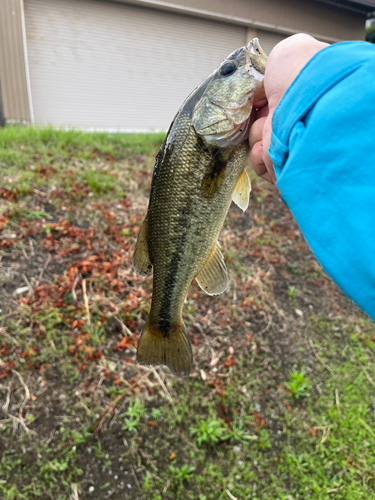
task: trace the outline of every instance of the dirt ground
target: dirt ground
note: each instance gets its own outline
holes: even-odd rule
[[[0,423],[0,487],[5,499],[198,499],[332,499],[375,498],[374,325],[324,274],[275,188],[254,177],[251,204],[245,214],[232,204],[219,239],[231,280],[227,291],[220,297],[207,297],[194,282],[185,300],[184,315],[193,349],[194,368],[187,380],[176,377],[164,367],[140,367],[135,360],[136,346],[150,306],[153,279],[138,279],[130,265],[136,237],[147,206],[153,161],[159,143],[157,138],[146,138],[143,150],[122,149],[114,142],[72,146],[61,132],[59,147],[15,138],[10,147],[22,150],[22,158],[4,159],[0,189],[0,388],[1,392]],[[298,378],[302,386],[287,385]]]

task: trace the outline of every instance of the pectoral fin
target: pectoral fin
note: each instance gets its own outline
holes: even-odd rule
[[[152,264],[150,258],[148,244],[148,222],[146,217],[139,231],[138,237],[134,253],[133,260],[133,266],[138,276],[143,277],[150,275],[152,268]]]
[[[228,283],[228,279],[227,270],[225,265],[223,256],[220,250],[218,242],[214,247],[210,255],[205,264],[198,274],[195,279],[204,292],[210,295],[215,295],[223,293],[227,289]]]
[[[245,168],[238,178],[232,198],[235,203],[244,211],[248,208],[251,188],[251,182]]]
[[[227,164],[227,159],[224,158],[218,148],[213,154],[213,155],[202,180],[200,191],[204,198],[213,199],[220,193],[220,189],[224,182]]]

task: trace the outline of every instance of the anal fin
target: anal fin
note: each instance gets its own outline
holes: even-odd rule
[[[205,264],[198,274],[195,279],[204,292],[210,295],[215,295],[223,293],[227,289],[228,283],[228,278],[227,271],[221,251],[218,243],[216,243],[210,255]]]
[[[251,182],[245,168],[240,175],[237,181],[233,194],[232,198],[235,204],[244,211],[248,208],[251,188]]]
[[[148,244],[148,221],[146,217],[139,231],[134,253],[133,258],[133,266],[138,276],[143,277],[147,277],[151,272],[152,268],[152,264],[150,258]]]

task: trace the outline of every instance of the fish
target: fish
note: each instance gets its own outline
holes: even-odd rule
[[[255,98],[260,99],[264,96],[263,80],[267,58],[259,43],[256,37],[246,45],[236,50],[188,96],[177,113],[156,158],[152,179],[148,210],[139,231],[133,258],[133,267],[138,276],[145,277],[153,273],[153,290],[151,308],[139,340],[137,350],[138,363],[153,365],[166,364],[175,374],[185,377],[190,373],[193,361],[192,350],[182,315],[184,299],[193,280],[209,295],[217,295],[224,292],[228,285],[228,274],[218,240],[219,235],[232,200],[244,211],[248,208],[251,185],[246,169],[249,158],[250,148],[248,140],[249,129],[254,119],[253,104]]]

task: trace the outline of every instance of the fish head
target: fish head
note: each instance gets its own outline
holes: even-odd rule
[[[247,140],[249,129],[251,125],[254,97],[260,98],[264,96],[263,80],[267,58],[259,43],[258,39],[254,38],[246,46],[236,50],[218,67],[212,75],[200,100],[196,104],[192,118],[192,123],[196,133],[204,139],[206,143],[220,147],[235,145]]]

